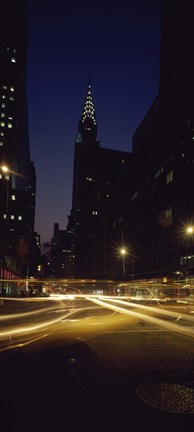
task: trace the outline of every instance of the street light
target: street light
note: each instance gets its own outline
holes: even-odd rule
[[[6,192],[5,209],[5,219],[6,217],[5,232],[4,246],[4,251],[6,255],[8,251],[8,216],[9,194],[9,176],[5,176],[6,184]],[[5,165],[1,165],[3,166],[0,166],[1,171],[5,173],[9,173],[9,168]]]
[[[125,258],[127,254],[127,250],[124,246],[120,249],[120,253],[122,257],[122,261],[123,275],[124,280],[125,278],[126,271],[125,266]]]
[[[188,268],[189,260],[189,239],[193,237],[194,231],[194,227],[192,225],[188,225],[190,226],[186,227],[186,233],[188,237],[187,246],[187,256],[186,258],[187,262],[187,266]],[[188,281],[188,277],[189,273],[187,268],[187,275],[186,282]]]
[[[192,233],[193,235],[194,230],[193,226],[188,226],[186,230],[187,234],[191,235]]]
[[[4,172],[8,172],[9,170],[7,166],[3,165],[4,166],[1,166],[2,171]]]
[[[9,192],[8,188],[9,178],[6,178],[7,183],[6,190],[6,220],[8,217],[8,206]],[[1,165],[1,169],[4,173],[8,173],[9,171],[8,167],[4,165],[2,167]]]

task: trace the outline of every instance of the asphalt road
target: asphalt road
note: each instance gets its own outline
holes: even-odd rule
[[[102,430],[134,429],[139,432],[145,429],[152,431],[175,431],[194,432],[194,350],[193,345],[194,306],[190,304],[147,302],[142,303],[132,302],[127,298],[96,296],[63,296],[51,299],[23,299],[19,302],[1,306],[0,325],[0,365],[2,373],[0,407],[2,431],[19,432],[50,431],[71,429]]]

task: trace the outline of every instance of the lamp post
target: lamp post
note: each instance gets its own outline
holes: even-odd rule
[[[8,187],[9,183],[9,178],[6,178],[6,220],[8,216],[8,209],[9,193]],[[9,170],[7,166],[3,165],[1,168],[2,170],[5,174],[9,172]]]
[[[188,237],[187,248],[187,263],[188,265],[188,261],[189,245],[189,241],[192,236],[193,236],[194,232],[194,227],[192,226],[188,226],[186,229],[186,233]]]
[[[189,241],[191,237],[192,239],[194,232],[194,227],[191,225],[186,228],[186,233],[188,237],[187,246],[187,251],[186,264],[188,268],[189,261],[188,262],[189,258]],[[188,269],[187,268],[187,273],[186,284],[188,281]]]
[[[3,182],[4,186],[5,198],[4,204],[5,202],[5,220],[4,233],[2,237],[1,250],[3,257],[3,272],[2,279],[8,278],[7,277],[6,273],[7,267],[7,261],[6,257],[8,254],[8,214],[9,194],[9,176],[5,174],[9,172],[8,166],[3,165],[1,167],[0,165],[0,169],[5,175],[5,177]],[[6,291],[6,286],[4,281],[2,281],[1,286],[1,292],[3,295]]]
[[[125,262],[125,258],[127,254],[127,250],[124,246],[120,249],[120,253],[122,257],[122,263],[123,277],[125,280],[126,271]]]
[[[5,206],[5,216],[6,220],[5,225],[5,234],[4,245],[4,249],[5,255],[7,254],[8,250],[8,225],[9,207],[9,176],[6,177],[6,173],[9,173],[9,168],[5,165],[3,165],[0,167],[2,171],[3,172],[5,173],[6,189]]]

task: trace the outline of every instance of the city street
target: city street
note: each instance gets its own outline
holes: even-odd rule
[[[0,331],[1,351],[0,357],[1,366],[4,370],[2,400],[12,406],[13,417],[6,418],[6,406],[3,419],[13,426],[11,430],[33,431],[36,424],[36,430],[45,430],[45,421],[47,430],[52,430],[61,424],[63,411],[73,427],[75,421],[74,412],[78,415],[80,424],[85,423],[87,418],[93,417],[94,426],[112,427],[126,424],[128,420],[135,422],[136,430],[140,431],[142,422],[148,422],[150,430],[177,429],[175,430],[193,431],[194,400],[194,377],[193,373],[194,347],[193,341],[194,304],[132,301],[126,296],[114,296],[87,294],[53,294],[46,298],[1,299]],[[22,405],[22,417],[19,409]],[[19,424],[20,429],[13,429]]]

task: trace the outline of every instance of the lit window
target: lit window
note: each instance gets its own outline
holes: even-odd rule
[[[0,179],[2,179],[2,174],[0,174]]]
[[[7,97],[4,95],[2,95],[2,98],[5,99]]]
[[[97,215],[99,213],[95,210],[93,210],[92,213],[93,215]]]
[[[172,215],[172,208],[170,207],[164,211],[164,217],[167,219],[171,217]]]
[[[12,128],[12,124],[10,123],[8,123],[8,128]]]
[[[3,142],[1,140],[0,143],[0,147],[3,146]]]
[[[4,132],[1,131],[0,134],[0,136],[4,136]]]
[[[3,102],[1,105],[2,108],[5,108],[5,104]]]
[[[155,174],[155,178],[157,178],[163,173],[164,169],[164,168],[162,165]]]
[[[15,200],[16,199],[15,195],[11,195],[11,200]]]
[[[6,85],[1,86],[4,87],[2,88],[6,90],[7,88],[7,86]]]
[[[8,117],[9,120],[13,120],[13,117]]]
[[[9,99],[12,101],[14,101],[14,99],[11,95]]]
[[[173,171],[172,170],[167,174],[166,178],[166,182],[167,184],[170,183],[173,179]]]
[[[18,220],[22,220],[22,216],[20,214],[18,217]]]
[[[12,86],[10,86],[10,89],[13,93],[14,91],[14,87]]]
[[[15,63],[16,61],[16,60],[13,56],[11,59],[11,62]]]
[[[14,214],[13,216],[12,214],[10,217],[11,220],[14,220],[15,218]]]
[[[3,127],[5,127],[5,123],[4,122],[0,122],[0,126]]]
[[[131,201],[132,201],[138,197],[139,193],[140,192],[135,192],[133,196],[131,197]]]
[[[90,177],[86,177],[86,180],[91,182],[95,180],[94,179]]]
[[[5,117],[5,113],[2,112],[1,115],[1,117]]]
[[[4,214],[3,217],[3,219],[6,219],[6,214]]]
[[[5,179],[8,180],[9,180],[9,175],[5,175]]]

